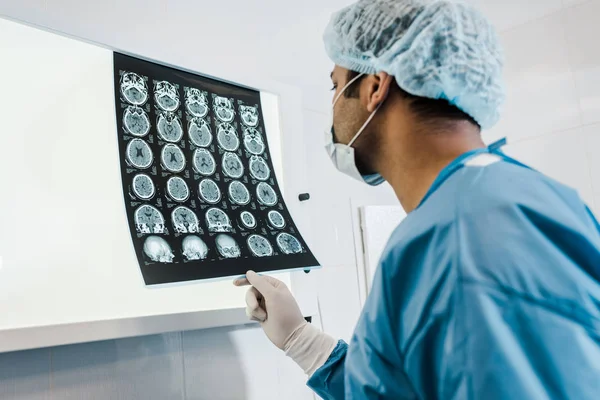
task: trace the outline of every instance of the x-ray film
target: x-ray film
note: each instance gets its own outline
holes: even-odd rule
[[[132,240],[145,283],[149,285],[243,275],[249,269],[262,272],[319,266],[317,261],[301,236],[284,203],[274,172],[265,130],[259,92],[135,58],[115,53],[114,60],[116,112],[124,197]]]

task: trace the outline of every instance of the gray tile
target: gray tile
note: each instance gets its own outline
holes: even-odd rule
[[[281,358],[285,357],[266,337],[262,329],[255,327],[238,327],[236,328],[221,328],[190,332],[184,332],[183,339],[186,392],[186,398],[190,400],[201,400],[205,399],[218,400],[253,400],[280,399],[278,367]]]
[[[48,349],[35,350],[0,354],[0,399],[5,400],[12,400],[21,399],[34,400],[49,399],[50,354]]]
[[[198,331],[183,332],[183,348],[186,394],[186,399],[192,400],[199,399],[223,400],[236,399],[242,400],[247,399],[247,384],[245,375],[240,362],[238,353],[229,334],[233,328],[218,328]]]
[[[167,334],[107,341],[53,348],[51,354],[51,382],[53,398],[57,400],[82,399],[123,399],[132,400],[137,399],[152,400],[183,399],[183,367],[181,349],[181,333]]]

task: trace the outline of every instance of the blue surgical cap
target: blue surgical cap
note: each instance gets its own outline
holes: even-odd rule
[[[360,73],[373,74],[382,71],[394,76],[399,87],[412,95],[434,99],[445,99],[469,115],[484,129],[491,128],[499,119],[500,109],[505,97],[502,77],[503,55],[496,31],[486,18],[470,6],[460,2],[433,0],[361,0],[333,15],[324,35],[326,51],[333,62],[340,66]]]

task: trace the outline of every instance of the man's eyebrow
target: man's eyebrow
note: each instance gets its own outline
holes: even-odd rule
[[[330,74],[330,78],[333,79],[333,70]]]

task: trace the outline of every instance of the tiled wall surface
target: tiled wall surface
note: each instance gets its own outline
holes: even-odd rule
[[[330,12],[350,2],[346,0],[287,2],[269,0],[239,3],[179,0],[78,1],[74,0],[0,0],[0,14],[6,15],[177,64],[184,66],[195,65],[192,60],[203,59],[229,72],[243,60],[245,70],[301,87],[304,95],[304,129],[310,162],[306,166],[312,181],[310,205],[321,235],[314,248],[325,267],[319,274],[319,294],[324,330],[348,340],[360,309],[350,203],[394,204],[395,199],[388,187],[369,189],[336,173],[322,150],[324,128],[331,99],[328,78],[330,65],[322,49],[320,35]],[[258,328],[227,328],[120,340],[0,355],[0,399],[312,399],[301,372],[269,343]],[[600,214],[600,162],[596,154],[600,146],[600,49],[594,41],[599,34],[600,0],[472,0],[496,23],[506,50],[509,97],[502,122],[485,136],[488,142],[505,135],[509,137],[508,153],[575,188],[592,207]],[[202,16],[203,32],[198,32],[198,16]],[[221,29],[224,21],[229,23],[229,29]]]
[[[304,383],[303,373],[295,365],[273,346],[258,328],[240,327],[158,335],[67,346],[12,353],[0,354],[0,399],[45,400],[119,399],[176,400],[187,399],[234,400],[282,399],[299,400],[313,399],[313,395]]]

